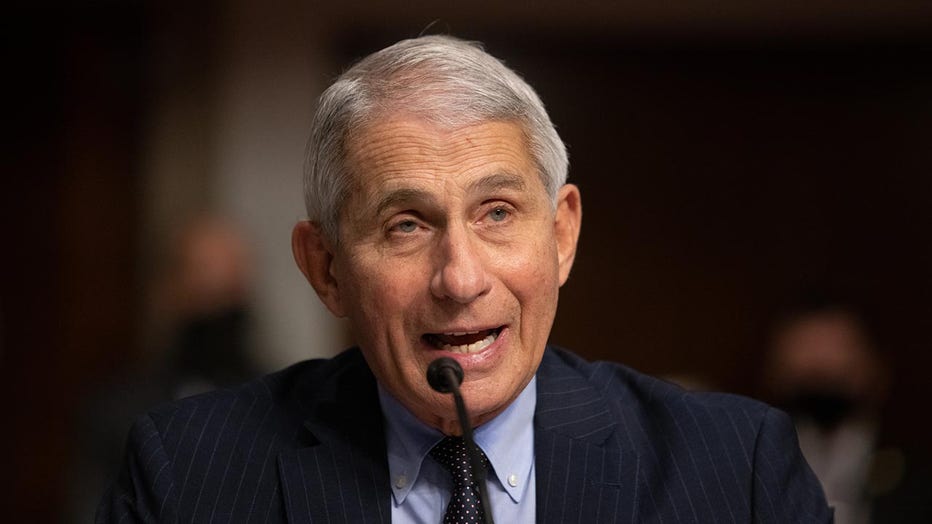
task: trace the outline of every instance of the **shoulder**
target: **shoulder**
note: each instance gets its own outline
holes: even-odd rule
[[[565,389],[590,398],[592,402],[602,403],[616,424],[616,446],[654,449],[660,446],[666,447],[665,452],[674,454],[699,447],[727,454],[738,453],[749,468],[761,434],[768,440],[782,440],[784,445],[796,447],[794,427],[786,415],[762,402],[738,395],[724,393],[690,392],[676,385],[642,373],[621,364],[600,361],[590,362],[562,348],[550,347],[545,355],[540,368],[538,387],[544,394]],[[561,393],[557,397],[562,402],[568,395]],[[541,396],[545,404],[552,401]]]
[[[546,386],[573,377],[584,380],[603,396],[615,409],[636,410],[648,410],[655,416],[667,413],[693,412],[696,417],[733,418],[740,423],[740,419],[761,420],[771,408],[762,402],[738,395],[723,393],[688,391],[677,385],[640,372],[619,363],[600,361],[590,362],[567,350],[557,347],[549,347],[541,364],[541,375]]]
[[[191,521],[208,521],[216,514],[228,518],[240,514],[248,515],[254,508],[265,508],[261,514],[273,513],[280,504],[278,477],[274,473],[280,452],[304,446],[307,432],[299,431],[312,415],[319,399],[341,398],[340,392],[367,381],[367,367],[358,351],[350,350],[331,359],[309,360],[234,388],[215,391],[160,405],[137,419],[129,435],[123,469],[98,509],[102,521],[120,521],[128,515],[135,515],[140,520],[174,520],[188,514]]]
[[[160,405],[148,412],[145,416],[167,445],[175,438],[182,442],[197,432],[231,432],[244,425],[265,432],[281,433],[300,424],[311,409],[310,403],[320,398],[333,396],[331,390],[338,387],[342,380],[355,378],[365,373],[365,364],[358,350],[348,350],[332,358],[307,360],[232,388],[216,390]]]
[[[538,389],[546,394],[559,391],[558,400],[539,395],[539,400],[551,409],[570,395],[580,395],[572,400],[581,406],[583,400],[599,407],[590,411],[605,411],[614,423],[614,430],[604,440],[604,447],[634,455],[640,481],[646,486],[663,485],[672,492],[670,501],[659,500],[649,511],[676,513],[677,501],[688,500],[697,521],[715,521],[725,509],[732,517],[752,515],[755,522],[828,522],[831,518],[819,484],[800,453],[794,426],[787,415],[761,402],[734,394],[689,392],[675,385],[641,373],[623,365],[606,362],[589,362],[560,348],[547,348],[538,376]],[[721,499],[714,493],[729,494]]]

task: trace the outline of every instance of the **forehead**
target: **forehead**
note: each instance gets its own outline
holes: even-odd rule
[[[509,121],[490,121],[449,129],[412,117],[397,116],[378,120],[351,133],[347,142],[347,162],[355,192],[377,193],[412,184],[431,183],[467,182],[473,178],[494,175],[506,175],[533,178],[540,182],[532,160],[523,128],[517,123]]]

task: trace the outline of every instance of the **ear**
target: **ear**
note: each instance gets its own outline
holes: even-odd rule
[[[568,278],[575,258],[576,248],[580,232],[582,213],[580,193],[578,187],[572,184],[566,184],[559,190],[554,227],[554,231],[557,244],[560,282],[561,287]]]
[[[346,314],[342,303],[338,281],[333,272],[334,253],[331,244],[318,223],[306,220],[296,223],[292,233],[292,247],[295,260],[300,269],[326,307],[337,317],[344,317]]]

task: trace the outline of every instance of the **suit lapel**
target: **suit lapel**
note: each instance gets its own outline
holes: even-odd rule
[[[548,349],[538,371],[538,400],[535,416],[535,459],[537,495],[537,521],[541,523],[575,521],[582,522],[631,521],[637,510],[636,501],[638,456],[630,450],[621,451],[615,442],[617,424],[604,397],[593,387],[590,381],[567,365],[558,354]]]
[[[390,523],[390,491],[381,411],[378,405],[375,381],[360,357],[357,367],[343,370],[325,385],[313,384],[297,387],[300,399],[310,399],[314,402],[306,407],[307,420],[298,435],[299,447],[281,453],[278,458],[286,514],[290,523],[327,522]]]

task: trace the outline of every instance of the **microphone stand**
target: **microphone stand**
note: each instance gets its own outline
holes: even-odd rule
[[[482,465],[479,449],[474,440],[472,428],[459,386],[463,378],[463,370],[456,361],[450,358],[443,357],[432,362],[428,369],[428,381],[434,389],[442,393],[452,392],[454,399],[458,418],[469,455],[473,478],[478,486],[482,509],[486,524],[494,524],[486,482],[486,472]],[[438,370],[443,380],[437,380],[435,374]]]

